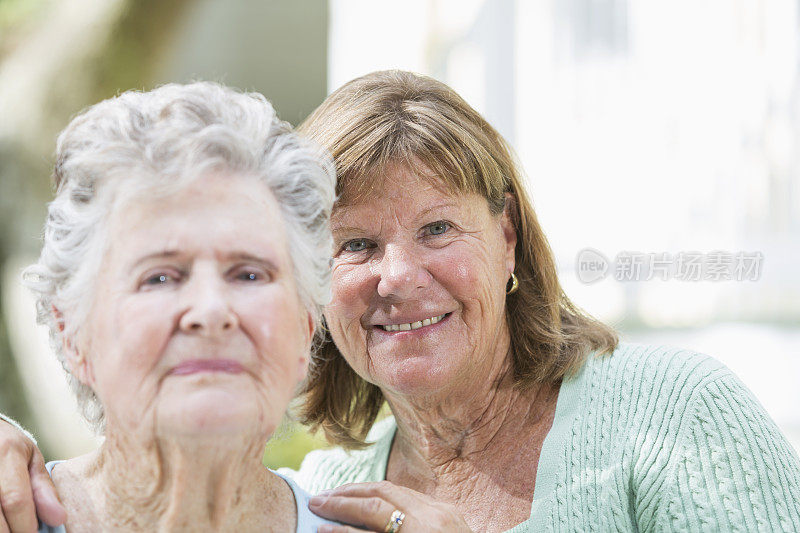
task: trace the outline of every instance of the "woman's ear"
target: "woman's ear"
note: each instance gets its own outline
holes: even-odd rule
[[[51,309],[57,328],[60,333],[60,338],[65,359],[65,364],[70,373],[83,384],[91,387],[94,380],[91,364],[82,351],[78,349],[75,339],[70,335],[65,334],[66,329],[65,320],[62,313],[53,305]]]
[[[306,378],[314,336],[316,329],[314,318],[309,311],[307,314],[307,320],[304,329],[304,333],[307,332],[305,347],[305,349],[298,362],[298,381],[301,381]]]
[[[515,250],[517,242],[517,203],[514,194],[510,192],[505,192],[505,203],[503,213],[501,219],[501,225],[506,245],[506,262],[509,274],[513,273],[515,266]]]

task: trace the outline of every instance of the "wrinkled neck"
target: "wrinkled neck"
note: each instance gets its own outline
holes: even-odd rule
[[[220,531],[243,530],[270,530],[271,517],[293,515],[294,499],[288,484],[260,464],[266,437],[218,436],[198,439],[188,438],[137,439],[109,430],[105,442],[95,454],[87,470],[93,519],[105,528],[135,531],[168,531],[187,530]]]
[[[514,385],[509,366],[496,372],[494,380],[474,380],[471,388],[434,400],[427,398],[420,399],[388,398],[398,426],[391,454],[397,454],[406,467],[418,476],[438,481],[451,470],[454,464],[479,466],[492,463],[494,454],[501,454],[516,442],[537,431],[537,426],[550,424],[558,389],[558,384],[542,384],[523,389]]]

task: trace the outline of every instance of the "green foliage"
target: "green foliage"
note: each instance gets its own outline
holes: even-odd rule
[[[128,0],[124,10],[114,26],[111,38],[94,64],[93,78],[97,80],[94,86],[94,94],[90,95],[89,101],[94,102],[111,97],[123,91],[131,89],[148,90],[153,88],[153,78],[159,62],[153,58],[161,58],[170,45],[173,35],[188,7],[197,0]]]
[[[4,29],[18,24],[24,22],[36,14],[37,10],[45,3],[44,0],[0,0],[0,29]]]
[[[286,418],[266,446],[262,461],[265,466],[274,469],[282,467],[288,467],[294,469],[298,469],[305,455],[312,450],[330,446],[320,434],[312,435],[305,427]]]

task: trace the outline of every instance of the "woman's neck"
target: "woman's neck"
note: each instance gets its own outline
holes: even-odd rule
[[[90,524],[102,530],[153,531],[197,530],[201,531],[270,530],[279,531],[292,530],[296,521],[294,497],[288,484],[260,464],[264,440],[213,436],[199,440],[186,438],[149,440],[116,439],[114,431],[106,431],[109,436],[99,450],[81,459],[71,470],[75,474],[72,485],[79,484],[84,497],[77,500],[69,520],[77,525]],[[70,485],[68,478],[64,478],[65,484]]]
[[[498,463],[495,454],[508,454],[508,450],[521,447],[530,440],[540,443],[552,423],[559,384],[541,384],[523,389],[516,386],[507,366],[495,372],[491,379],[473,380],[470,386],[433,398],[403,398],[387,394],[387,399],[397,422],[398,428],[392,450],[393,459],[417,479],[429,479],[435,486],[444,481],[449,473]]]

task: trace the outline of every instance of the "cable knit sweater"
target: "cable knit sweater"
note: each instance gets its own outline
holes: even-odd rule
[[[568,531],[800,531],[800,462],[797,455],[755,398],[727,368],[708,356],[672,348],[621,344],[611,356],[589,358],[578,375],[561,383],[553,425],[544,442],[537,471],[530,518],[513,528],[511,532]],[[294,477],[303,488],[313,493],[346,483],[383,480],[396,424],[391,417],[376,424],[370,433],[371,448],[348,453],[340,449],[316,451],[309,454]]]

